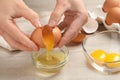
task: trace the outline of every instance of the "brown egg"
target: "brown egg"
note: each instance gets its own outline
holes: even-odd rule
[[[33,41],[37,44],[39,48],[44,48],[45,46],[42,35],[42,29],[46,26],[47,26],[49,25],[45,25],[44,27],[39,27],[37,28],[32,32],[31,39]],[[58,44],[56,43],[60,40],[61,36],[61,32],[59,28],[57,27],[53,27],[53,33],[55,40],[55,44]]]
[[[75,43],[79,43],[82,42],[82,41],[85,37],[86,35],[82,33],[79,32],[78,34],[71,42]]]
[[[106,0],[103,5],[103,10],[104,12],[108,12],[111,8],[116,7],[120,7],[120,0]]]
[[[119,7],[115,7],[111,9],[109,9],[111,10],[107,13],[105,22],[106,22],[107,25],[111,25],[113,23],[120,23],[120,16],[119,18],[120,14],[120,8]]]

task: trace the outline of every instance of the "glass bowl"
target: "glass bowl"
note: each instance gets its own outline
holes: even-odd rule
[[[69,52],[67,47],[64,46],[60,48],[55,48],[51,51],[48,53],[47,52],[45,48],[40,48],[40,51],[36,52],[33,52],[32,56],[33,62],[38,71],[46,75],[47,74],[54,74],[59,72],[68,61]]]
[[[120,33],[118,31],[114,31],[106,30],[108,31],[104,31],[97,33],[96,33],[85,38],[82,43],[82,47],[84,51],[85,56],[89,64],[97,70],[103,72],[108,73],[112,73],[119,72],[120,70]],[[93,55],[92,57],[92,53],[96,51],[94,50],[102,50],[106,52],[107,53],[104,58],[103,61],[101,61],[97,60],[98,58],[97,56],[97,59],[95,58],[98,54],[99,55],[101,53],[97,53],[97,55],[95,55],[95,57]],[[115,55],[109,56],[110,55],[113,53],[114,55],[114,53],[118,55],[116,59],[116,56]]]

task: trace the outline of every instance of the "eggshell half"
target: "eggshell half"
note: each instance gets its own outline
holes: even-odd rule
[[[87,23],[83,26],[83,30],[87,33],[92,33],[96,32],[96,31],[98,28],[98,23],[95,19],[89,18]]]
[[[39,27],[37,28],[32,32],[31,39],[33,41],[37,44],[39,48],[44,48],[45,46],[42,35],[44,35],[42,33],[42,29],[45,27]],[[61,32],[59,28],[57,27],[53,27],[53,33],[55,40],[55,45],[58,43],[61,38]],[[44,25],[47,26],[49,25]]]

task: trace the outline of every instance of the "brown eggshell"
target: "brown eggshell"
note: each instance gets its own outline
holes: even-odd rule
[[[102,8],[104,12],[108,12],[111,8],[116,7],[120,7],[120,0],[106,0],[103,5],[103,8]]]
[[[55,39],[55,44],[57,44],[61,38],[62,35],[60,29],[58,27],[54,27],[53,32]]]
[[[110,10],[106,16],[106,20],[105,21],[107,25],[111,25],[113,23],[120,23],[120,16],[119,18],[120,14],[120,8],[119,7],[115,7],[111,9]]]
[[[42,39],[42,28],[39,27],[37,28],[32,32],[31,39],[33,41],[37,44],[39,48],[41,48],[45,47],[45,46]]]
[[[39,27],[37,28],[32,32],[31,39],[33,41],[37,44],[39,48],[44,48],[45,46],[42,35],[42,28],[45,28],[43,27],[41,28]],[[53,27],[53,33],[55,40],[55,44],[57,44],[57,41],[58,43],[61,37],[61,32],[59,28],[57,27]],[[49,25],[44,25],[47,26]]]
[[[82,41],[85,37],[86,35],[82,33],[79,32],[77,36],[72,40],[72,42],[77,43],[83,42]]]

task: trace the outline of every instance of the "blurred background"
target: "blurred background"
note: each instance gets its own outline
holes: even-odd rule
[[[35,10],[36,12],[40,11],[44,11],[49,10],[47,11],[53,10],[54,6],[55,6],[56,0],[24,0],[27,5],[31,8]],[[103,4],[104,0],[83,0],[87,9],[92,10],[96,7],[95,6]],[[65,0],[63,0],[63,1],[64,1]],[[93,5],[94,4],[96,5]]]
[[[40,15],[40,20],[42,24],[43,25],[47,24],[47,23],[49,19],[50,15],[54,8],[56,3],[56,0],[24,0],[25,3],[32,9]],[[102,14],[98,13],[100,12],[95,10],[98,10],[98,7],[102,7],[104,0],[83,0],[86,7],[88,11],[93,12],[99,12],[97,13],[92,13],[92,15],[94,15],[96,17]]]

